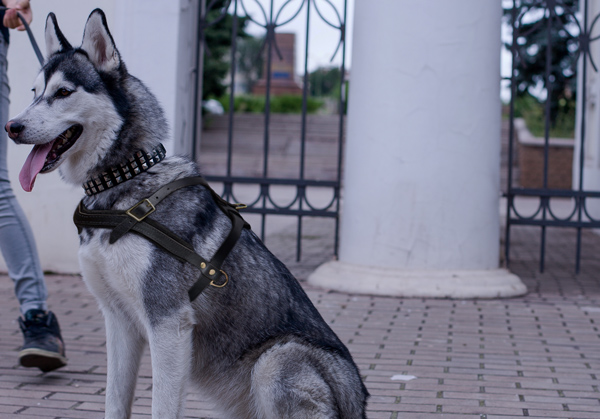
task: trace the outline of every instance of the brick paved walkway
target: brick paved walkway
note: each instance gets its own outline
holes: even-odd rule
[[[452,300],[388,298],[349,295],[308,288],[309,296],[354,355],[372,395],[369,405],[369,418],[518,418],[522,417],[555,418],[600,418],[600,258],[600,236],[584,231],[584,251],[581,275],[573,274],[574,234],[566,230],[548,230],[547,274],[538,274],[538,230],[530,228],[514,228],[511,269],[523,278],[531,292],[526,297],[500,300]],[[5,276],[0,279],[0,405],[0,418],[102,418],[106,372],[104,326],[95,302],[78,276],[51,275],[47,277],[50,294],[49,304],[60,320],[66,341],[69,366],[56,372],[45,374],[18,366],[16,356],[22,338],[16,322],[18,311],[10,280]],[[151,378],[149,355],[145,353],[134,405],[135,418],[150,418]],[[209,405],[193,393],[188,396],[186,418],[216,418]],[[311,265],[320,263],[319,252],[313,252],[303,264],[289,263],[302,279]],[[307,226],[306,235],[314,240],[313,249],[323,245],[318,235],[323,225]],[[285,230],[280,237],[267,238],[277,250],[277,240],[285,237]],[[398,375],[417,377],[407,381],[391,379]],[[292,256],[282,254],[289,261]]]

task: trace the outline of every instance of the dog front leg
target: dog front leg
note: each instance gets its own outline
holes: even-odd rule
[[[140,362],[146,341],[137,328],[128,320],[126,315],[108,310],[103,310],[106,325],[107,339],[107,382],[105,412],[105,419],[125,419],[130,417],[134,394]]]
[[[184,402],[186,394],[186,387],[192,362],[192,340],[193,326],[184,324],[176,319],[171,319],[151,328],[149,338],[152,366],[153,381],[152,400],[152,419],[178,419],[183,417],[184,411]]]

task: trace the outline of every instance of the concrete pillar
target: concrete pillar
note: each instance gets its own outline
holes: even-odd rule
[[[511,296],[526,293],[526,288],[517,277],[499,268],[500,70],[500,40],[501,6],[499,2],[472,0],[453,2],[430,0],[356,0],[345,163],[339,259],[321,266],[309,279],[312,284],[345,291],[387,295],[449,297],[461,298]]]
[[[585,129],[583,147],[583,181],[582,190],[591,191],[600,191],[600,74],[595,71],[589,58],[584,62],[581,58],[578,63],[577,112],[574,153],[573,160],[573,189],[578,191],[580,183],[580,165],[582,149],[582,117],[585,112]],[[600,202],[596,199],[587,199],[585,207],[589,215],[595,219],[600,219]],[[600,13],[600,2],[590,1],[588,5],[588,27]],[[590,42],[590,55],[597,67],[600,55],[600,41]],[[584,14],[586,2],[581,1],[580,6],[581,14]],[[586,68],[585,78],[586,82],[585,90],[586,96],[584,104],[584,68],[584,64]],[[593,31],[592,36],[596,36],[597,28]],[[583,26],[583,18],[580,22]]]
[[[206,8],[206,0],[179,0],[179,28],[177,48],[177,84],[174,97],[176,109],[173,128],[174,145],[175,153],[179,155],[194,156],[193,136],[194,128],[194,112],[198,113],[195,127],[197,135],[196,153],[199,153],[199,138],[202,120],[201,115],[202,111],[201,106],[195,109],[194,102],[196,98],[194,87],[198,84],[198,91],[202,93],[202,72],[197,71],[196,66],[202,69],[204,56],[203,45],[200,45],[198,52],[198,25],[199,7]]]
[[[163,106],[170,126],[175,127],[175,118],[179,111],[174,92],[176,91],[179,23],[186,10],[175,2],[139,0],[120,1],[116,0],[99,0],[92,2],[77,0],[46,0],[41,2],[32,2],[34,17],[31,28],[41,48],[45,54],[44,29],[47,14],[51,11],[56,14],[61,29],[69,41],[75,46],[80,45],[86,20],[93,9],[99,7],[105,11],[110,29],[119,50],[131,73],[142,80],[156,95]],[[79,243],[77,232],[72,220],[73,211],[83,195],[83,189],[69,185],[61,180],[58,171],[38,177],[34,191],[30,193],[24,192],[19,185],[18,174],[32,147],[20,146],[8,141],[8,164],[12,188],[32,226],[43,269],[63,273],[76,273],[80,271],[77,254]],[[32,100],[31,86],[40,68],[26,33],[13,31],[10,38],[8,76],[11,88],[9,116],[14,116],[23,110]],[[165,138],[164,143],[169,155],[173,155],[174,143],[170,138]],[[0,272],[7,272],[4,260],[0,256]]]
[[[176,98],[178,68],[179,24],[183,14],[183,7],[178,7],[177,2],[137,0],[115,1],[115,20],[108,22],[122,57],[126,64],[129,72],[144,82],[158,98],[163,108],[167,120],[171,129],[171,135],[163,141],[169,156],[174,154],[175,145],[172,139],[174,123],[178,115],[178,104]]]

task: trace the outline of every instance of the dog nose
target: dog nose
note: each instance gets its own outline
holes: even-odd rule
[[[24,125],[16,121],[11,120],[6,124],[5,129],[11,139],[16,139],[18,136],[20,132],[22,132],[25,127]]]

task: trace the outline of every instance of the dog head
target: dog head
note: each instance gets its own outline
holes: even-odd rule
[[[31,192],[37,174],[50,172],[60,167],[61,175],[68,183],[82,184],[105,158],[115,138],[122,128],[127,111],[123,94],[114,93],[108,86],[119,86],[128,75],[107,25],[105,14],[97,8],[90,15],[85,26],[82,44],[77,48],[72,47],[59,28],[55,15],[51,12],[46,19],[45,38],[48,59],[34,82],[32,103],[22,112],[6,124],[5,128],[10,138],[17,144],[30,144],[34,146],[21,171],[19,178],[23,189]]]

